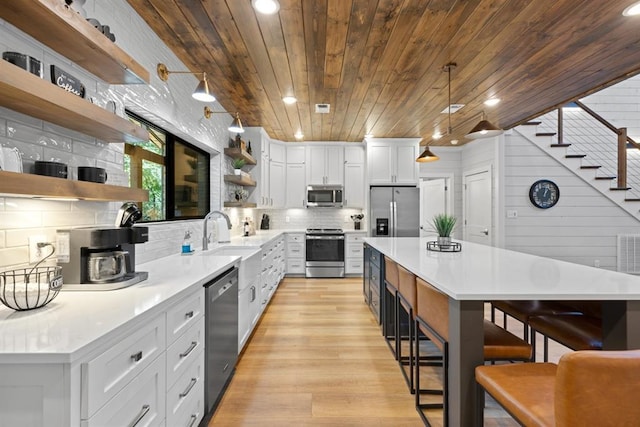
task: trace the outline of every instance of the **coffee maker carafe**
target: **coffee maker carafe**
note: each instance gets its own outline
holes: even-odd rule
[[[63,230],[58,230],[58,248],[68,248],[68,252],[59,250],[58,263],[62,268],[64,280],[63,290],[106,290],[117,289],[129,286],[144,280],[148,277],[148,272],[135,272],[135,244],[148,242],[148,227],[122,227],[100,228],[91,227]]]

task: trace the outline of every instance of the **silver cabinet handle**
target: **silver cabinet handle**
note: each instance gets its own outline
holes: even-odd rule
[[[186,313],[185,314],[185,318],[187,318],[188,319],[193,317],[194,315],[194,311],[190,311]]]
[[[144,405],[143,405],[140,412],[137,416],[133,421],[133,422],[129,424],[129,427],[133,427],[137,426],[150,410],[150,405],[146,404]]]
[[[197,379],[195,378],[191,378],[191,380],[189,384],[185,390],[179,394],[179,398],[183,398],[187,396],[191,390],[196,384],[197,383]]]
[[[188,349],[184,352],[179,355],[179,356],[181,359],[188,356],[196,347],[198,344],[198,342],[197,341],[193,341]]]
[[[139,351],[139,352],[133,354],[129,357],[135,362],[139,362],[142,358],[142,351]]]
[[[250,302],[251,302],[255,301],[256,297],[256,290],[255,286],[251,286],[251,298]]]
[[[192,414],[190,418],[190,420],[191,420],[187,426],[188,427],[193,427],[198,418],[197,415],[193,414]]]

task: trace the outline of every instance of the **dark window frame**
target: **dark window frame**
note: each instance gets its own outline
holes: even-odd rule
[[[138,221],[142,223],[169,222],[176,221],[198,219],[204,218],[209,211],[211,199],[211,155],[206,151],[184,140],[163,128],[138,115],[126,109],[126,114],[136,120],[146,125],[161,131],[166,135],[165,148],[164,160],[165,172],[165,186],[164,190],[165,204],[165,219],[160,220]],[[198,180],[197,185],[206,185],[206,201],[205,199],[206,212],[201,215],[193,215],[176,217],[175,212],[176,208],[175,201],[175,153],[176,143],[177,143],[204,156],[206,160],[206,177],[204,182]],[[160,155],[150,152],[152,156],[160,156]]]

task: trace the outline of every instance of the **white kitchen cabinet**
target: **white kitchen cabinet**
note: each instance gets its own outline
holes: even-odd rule
[[[287,233],[286,238],[286,273],[292,275],[305,275],[305,233]]]
[[[345,233],[346,238],[345,251],[345,274],[363,275],[363,255],[364,251],[363,249],[364,237],[366,236],[366,232],[349,232]]]
[[[416,185],[418,181],[418,165],[415,160],[418,155],[418,146],[420,139],[416,138],[403,138],[401,139],[376,139],[367,142],[368,177],[369,185]]]
[[[204,407],[204,352],[202,349],[196,354],[196,359],[170,389],[167,393],[166,402],[166,422],[167,426],[197,426],[198,421],[203,417]]]
[[[274,208],[285,208],[286,199],[286,193],[285,189],[286,183],[286,167],[285,163],[272,161],[269,166],[270,170],[269,184],[270,183],[269,207]]]
[[[306,169],[305,164],[291,164],[287,163],[286,168],[286,208],[304,208],[306,205],[306,186],[305,182],[306,178]]]
[[[345,155],[344,166],[344,207],[353,208],[363,208],[365,203],[364,147],[359,145],[355,146],[348,146],[344,148]]]
[[[306,151],[304,146],[296,145],[287,145],[286,150],[286,208],[304,208],[306,205],[306,165],[305,163]]]
[[[252,191],[249,187],[248,190],[250,191],[249,202],[256,203],[258,208],[266,208],[271,207],[270,182],[270,139],[264,130],[259,127],[245,127],[245,132],[242,138],[251,142],[252,148],[252,155],[256,158],[257,163],[252,170],[252,174],[256,179],[256,186]]]
[[[306,156],[307,185],[344,185],[344,147],[341,145],[312,145],[307,147]]]

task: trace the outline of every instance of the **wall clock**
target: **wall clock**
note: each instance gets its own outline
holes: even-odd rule
[[[529,192],[529,197],[532,204],[537,207],[543,209],[547,209],[552,207],[559,201],[560,193],[557,184],[547,179],[543,179],[535,182],[531,185]]]

